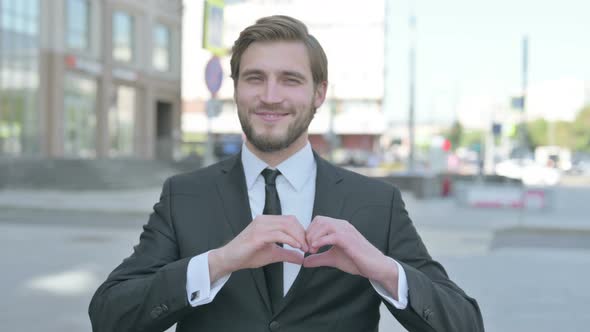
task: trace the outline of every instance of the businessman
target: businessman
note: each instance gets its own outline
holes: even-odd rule
[[[178,331],[378,331],[381,302],[408,331],[478,332],[484,330],[478,304],[449,279],[443,267],[431,258],[406,212],[399,190],[392,186],[339,168],[320,158],[311,148],[307,131],[317,109],[324,102],[327,86],[327,58],[321,46],[300,21],[286,16],[263,17],[242,32],[232,48],[231,73],[239,119],[246,138],[239,154],[209,167],[169,178],[132,254],[114,270],[96,292],[90,304],[89,313],[94,331],[164,331],[176,322]]]

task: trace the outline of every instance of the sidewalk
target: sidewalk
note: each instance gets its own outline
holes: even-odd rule
[[[0,208],[46,209],[51,210],[92,211],[119,213],[136,213],[147,214],[152,211],[153,204],[158,203],[161,187],[138,190],[129,190],[79,191],[37,190],[26,190],[20,189],[4,190],[0,190]]]
[[[540,210],[531,210],[515,208],[491,208],[471,207],[458,204],[455,198],[423,200],[417,200],[407,194],[404,198],[409,215],[418,227],[423,226],[439,229],[474,229],[494,231],[501,229],[515,229],[524,228],[534,230],[558,231],[562,230],[590,232],[590,219],[585,208],[575,206],[568,201],[557,204],[552,209]]]
[[[552,210],[531,211],[516,209],[492,209],[467,207],[458,205],[454,198],[443,199],[439,198],[423,200],[416,199],[409,193],[403,193],[403,198],[411,218],[418,227],[423,226],[435,228],[467,228],[491,230],[496,230],[506,228],[534,228],[554,230],[571,230],[590,231],[590,219],[586,205],[587,197],[580,197],[580,191],[558,196],[560,200]],[[100,212],[105,213],[127,213],[140,214],[146,216],[151,212],[154,204],[158,203],[161,187],[136,190],[72,191],[48,190],[34,190],[12,189],[0,190],[0,209],[5,208]],[[586,196],[590,196],[590,189]]]

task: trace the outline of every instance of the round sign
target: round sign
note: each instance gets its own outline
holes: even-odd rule
[[[221,65],[220,60],[217,56],[213,56],[208,62],[205,69],[205,79],[206,85],[211,94],[215,95],[220,89],[223,77],[223,71]]]

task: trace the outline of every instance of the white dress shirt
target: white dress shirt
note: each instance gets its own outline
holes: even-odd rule
[[[311,222],[314,202],[317,167],[310,144],[307,145],[276,167],[281,173],[276,180],[276,186],[281,204],[282,215],[294,215],[306,230]],[[211,285],[209,278],[208,252],[192,258],[188,264],[186,289],[189,302],[193,307],[210,303],[228,280],[231,274],[225,275]],[[250,151],[243,144],[241,156],[248,192],[250,207],[253,219],[262,213],[265,201],[265,181],[260,172],[269,166]],[[408,292],[407,281],[404,269],[399,263],[392,259],[397,264],[399,272],[398,289],[399,300],[395,300],[379,283],[369,280],[377,293],[398,309],[406,309]],[[284,296],[294,282],[302,265],[283,262]],[[303,252],[284,243],[284,248]]]

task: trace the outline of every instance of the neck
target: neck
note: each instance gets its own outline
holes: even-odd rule
[[[258,149],[246,139],[245,143],[247,147],[251,152],[268,165],[273,168],[277,166],[302,149],[307,144],[308,138],[308,134],[303,134],[295,141],[291,145],[284,149],[276,151],[270,152],[263,152]]]

